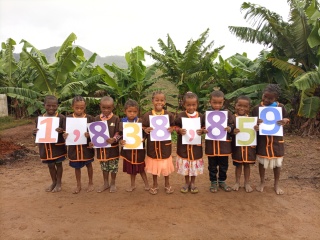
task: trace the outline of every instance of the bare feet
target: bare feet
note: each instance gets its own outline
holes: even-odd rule
[[[278,185],[274,185],[274,188],[277,195],[283,195],[284,193],[285,192],[281,189],[280,189]]]
[[[52,191],[51,192],[53,193],[62,191],[61,190],[61,184],[56,184],[56,185]]]
[[[144,190],[147,191],[151,190],[150,189],[150,188],[149,184],[145,184]]]
[[[88,187],[86,192],[90,192],[94,190],[94,188],[93,184],[88,184]]]
[[[247,183],[243,186],[245,187],[245,191],[248,193],[252,192],[253,190],[251,186],[249,186],[251,185]]]
[[[99,188],[98,188],[97,192],[100,193],[110,188],[110,185],[108,184],[104,184],[104,185]]]
[[[125,190],[128,192],[131,192],[135,190],[136,187],[135,186],[131,186]]]
[[[57,184],[53,183],[48,187],[46,188],[46,192],[52,192],[56,185]]]
[[[238,191],[240,187],[240,184],[239,183],[235,183],[235,185],[231,188],[235,191]]]
[[[260,185],[256,187],[256,190],[260,192],[263,192],[265,184],[266,183],[261,183]]]
[[[78,194],[81,190],[81,186],[78,186],[74,189],[73,194]]]
[[[117,189],[115,185],[111,185],[110,188],[110,193],[113,193],[117,191]]]

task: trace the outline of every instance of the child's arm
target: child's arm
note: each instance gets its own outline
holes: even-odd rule
[[[280,125],[284,126],[285,125],[289,123],[290,121],[291,120],[287,118],[283,118],[282,120],[277,121],[277,124]]]

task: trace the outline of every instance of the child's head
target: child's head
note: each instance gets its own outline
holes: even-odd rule
[[[84,115],[86,107],[86,103],[84,98],[81,96],[75,96],[72,101],[72,108],[74,112],[74,115],[78,117],[82,117]]]
[[[100,107],[101,113],[105,116],[107,116],[113,111],[114,107],[114,101],[112,97],[108,96],[105,96],[101,98],[100,103]]]
[[[160,91],[157,91],[153,93],[152,97],[152,101],[154,108],[154,110],[158,112],[162,111],[166,103],[166,98],[164,93]]]
[[[187,92],[184,96],[182,102],[183,107],[186,109],[187,113],[192,114],[197,110],[198,106],[198,96],[195,94],[191,92]]]
[[[124,106],[125,113],[127,118],[129,119],[127,120],[133,120],[137,117],[139,112],[139,108],[138,103],[134,100],[130,99],[128,100],[127,100]]]
[[[270,105],[277,100],[281,92],[279,85],[275,84],[270,84],[264,89],[262,97],[262,101],[263,105],[267,106]]]
[[[58,106],[58,100],[55,96],[51,95],[47,95],[44,100],[44,105],[46,112],[47,115],[50,116],[54,116],[56,113]]]
[[[211,92],[210,97],[210,104],[213,110],[221,110],[222,106],[223,108],[224,100],[224,93],[222,91],[218,90],[213,90],[215,91]]]
[[[240,116],[244,116],[248,114],[250,110],[250,106],[251,102],[250,98],[246,96],[240,96],[236,99],[235,104],[235,113]]]

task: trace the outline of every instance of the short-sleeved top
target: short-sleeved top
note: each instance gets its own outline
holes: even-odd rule
[[[210,140],[206,139],[205,142],[205,154],[208,156],[226,156],[231,155],[232,151],[231,144],[231,137],[230,133],[227,133],[226,141]],[[222,111],[227,111],[228,117],[227,121],[227,125],[232,129],[234,128],[234,118],[232,114],[229,110],[223,109],[219,110]],[[205,113],[202,117],[201,126],[205,126],[206,119],[206,115]],[[214,111],[211,109],[207,110],[210,111]]]
[[[147,134],[147,156],[153,159],[157,159],[159,160],[168,158],[171,156],[172,146],[171,140],[161,141],[151,141],[150,134]],[[149,116],[156,115],[153,110],[148,112],[147,112],[143,115],[142,120],[142,124],[143,128],[150,127],[150,123]],[[163,110],[163,114],[160,115],[168,115],[169,119],[170,126],[174,126],[174,118],[173,114],[165,110]]]
[[[276,136],[260,135],[258,132],[256,155],[262,157],[272,159],[272,158],[276,158],[283,157],[284,155],[284,140],[283,136]],[[252,112],[252,116],[256,116],[259,117],[259,107],[265,107],[262,102],[261,103],[253,108]],[[286,109],[285,109],[283,104],[277,102],[277,107],[281,107],[282,111],[282,117],[287,119],[288,115]],[[268,106],[271,107],[273,106]]]
[[[182,135],[178,133],[177,146],[177,155],[180,157],[184,159],[191,160],[197,160],[202,159],[203,155],[202,143],[198,145],[182,144]],[[182,118],[193,118],[200,117],[201,120],[202,115],[198,112],[195,116],[191,116],[185,111],[178,114],[175,120],[175,126],[181,128],[182,128]]]
[[[59,133],[58,135],[58,139],[57,143],[38,143],[40,159],[43,161],[55,160],[61,157],[62,157],[66,156],[67,152],[66,146],[65,145],[65,141],[63,137],[63,133]],[[57,113],[55,117],[59,117],[59,128],[63,128],[65,121],[65,116],[61,114]],[[36,123],[36,128],[38,124],[38,117],[35,121]]]
[[[94,158],[94,149],[89,147],[90,138],[87,138],[87,143],[82,145],[69,145],[67,149],[68,149],[68,153],[67,155],[70,161],[85,161],[90,160]],[[89,123],[93,122],[94,118],[91,116],[86,114],[84,117],[87,118],[87,123]],[[68,115],[65,117],[69,117],[73,118],[75,116],[72,114]],[[64,130],[66,129],[66,125],[63,126]]]
[[[118,141],[116,141],[110,146],[112,147],[104,148],[96,148],[96,158],[100,161],[106,161],[113,160],[117,158],[119,158],[119,145]],[[108,116],[110,117],[103,118],[101,115],[97,115],[94,119],[94,121],[107,121],[108,128],[109,130],[109,134],[110,138],[114,137],[116,133],[119,133],[119,125],[120,121],[119,117],[113,114],[112,114]]]
[[[256,146],[236,146],[236,139],[235,135],[232,135],[232,158],[234,162],[243,163],[255,163],[256,157]],[[238,117],[235,113],[234,118]]]
[[[120,152],[120,156],[126,161],[131,163],[132,164],[140,164],[144,163],[146,151],[145,150],[145,142],[144,144],[145,135],[146,135],[143,130],[143,149],[125,149],[122,147]],[[120,134],[123,135],[123,122],[127,122],[123,119],[121,119],[119,130]],[[134,122],[141,122],[141,119],[139,118]]]

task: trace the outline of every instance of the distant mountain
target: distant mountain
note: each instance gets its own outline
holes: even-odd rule
[[[117,56],[119,55],[102,57],[98,55],[97,54],[96,59],[94,65],[100,65],[102,68],[104,63],[106,63],[110,65],[114,62],[118,67],[123,68],[127,68],[127,63],[124,56]],[[49,48],[40,50],[46,57],[49,63],[53,63],[55,60],[55,55],[61,47],[51,47]],[[88,59],[93,55],[93,52],[83,47],[79,46],[77,47],[79,47],[83,50],[85,58]],[[20,53],[14,53],[14,58],[18,61],[20,57]]]

